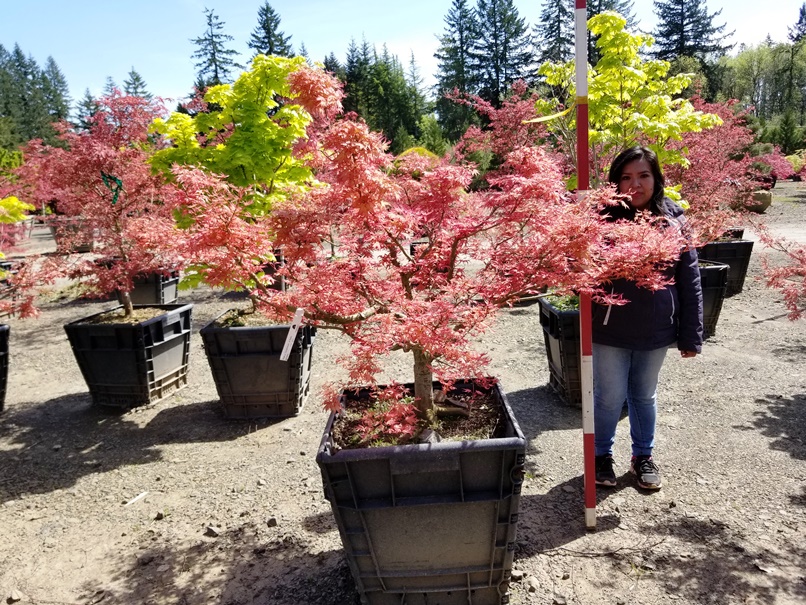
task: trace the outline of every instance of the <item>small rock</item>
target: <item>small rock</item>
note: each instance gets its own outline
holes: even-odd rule
[[[523,579],[525,573],[521,570],[516,569],[512,569],[510,575],[512,581],[519,582]]]
[[[164,564],[157,567],[157,572],[162,573],[164,573],[170,570],[170,565]]]
[[[555,594],[553,598],[553,605],[567,605],[567,598],[564,596],[559,594]]]
[[[160,511],[158,511],[155,516],[154,519],[155,520],[163,520],[165,517],[164,512]]]
[[[261,478],[257,482],[258,486],[263,486],[267,485],[267,484],[266,480]]]
[[[267,526],[271,528],[272,527],[276,527],[278,523],[276,517],[270,517],[267,521]]]
[[[673,508],[677,507],[677,503],[674,501],[670,501],[668,506],[670,507],[668,508]]]
[[[303,450],[300,450],[299,453],[300,456],[305,456],[306,454],[307,453]]]
[[[568,580],[570,577],[570,573],[566,571],[562,573],[562,580]]]
[[[562,488],[563,491],[567,493],[572,493],[576,492],[576,489],[571,485],[564,485]]]
[[[531,576],[526,579],[525,584],[528,592],[535,593],[539,588],[539,584],[538,579],[533,576]]]
[[[211,525],[208,525],[205,530],[205,535],[211,537],[218,537],[220,534],[220,530],[215,527]]]
[[[420,443],[437,443],[442,440],[439,434],[430,429],[425,429],[420,436]]]
[[[12,603],[20,601],[26,596],[24,594],[19,591],[15,589],[13,590],[12,590],[8,598],[8,601]]]
[[[62,449],[62,445],[60,444],[54,444],[52,447],[53,451],[58,451]]]
[[[148,565],[155,560],[155,555],[150,553],[146,553],[138,557],[138,564],[142,566]]]

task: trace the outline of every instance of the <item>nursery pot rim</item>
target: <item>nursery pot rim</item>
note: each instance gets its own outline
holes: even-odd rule
[[[180,313],[193,308],[193,303],[171,303],[167,304],[141,304],[133,305],[133,309],[150,308],[160,309],[165,312],[152,318],[136,322],[127,322],[123,321],[117,322],[108,322],[104,325],[139,325],[146,326],[156,322],[165,315],[173,312]],[[86,323],[90,319],[121,309],[125,306],[120,304],[115,306],[101,311],[69,322],[65,324],[66,326]]]
[[[501,403],[515,432],[515,437],[475,439],[456,441],[443,441],[435,443],[408,444],[389,446],[373,446],[351,449],[332,450],[329,440],[335,422],[340,412],[330,412],[317,453],[316,459],[319,464],[325,460],[360,461],[382,459],[387,458],[391,455],[404,454],[416,457],[430,455],[440,452],[447,453],[471,450],[480,451],[525,447],[527,441],[519,425],[499,379],[495,380],[489,391],[497,390],[501,399]],[[342,398],[346,397],[344,391],[355,389],[342,389]],[[440,385],[439,381],[434,381],[435,388]],[[472,378],[468,380],[462,382],[473,383]],[[381,384],[377,388],[384,388]]]

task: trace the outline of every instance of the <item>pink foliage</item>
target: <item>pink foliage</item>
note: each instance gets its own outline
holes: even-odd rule
[[[545,150],[529,145],[511,145],[498,170],[488,175],[489,188],[480,192],[468,191],[476,167],[412,153],[395,159],[386,153],[384,140],[356,118],[323,112],[313,125],[320,141],[316,157],[308,159],[316,171],[317,184],[276,203],[271,213],[258,220],[240,215],[242,192],[218,178],[195,170],[176,170],[182,192],[172,196],[170,205],[191,218],[186,239],[195,247],[189,254],[210,263],[213,278],[244,280],[253,273],[249,286],[258,309],[273,318],[287,321],[296,308],[304,308],[307,321],[321,328],[341,330],[351,338],[351,354],[340,360],[349,368],[349,386],[373,385],[380,370],[379,358],[396,350],[413,354],[416,405],[424,410],[432,403],[431,386],[434,376],[446,385],[459,378],[483,377],[486,357],[471,341],[489,326],[499,310],[526,293],[552,287],[601,295],[600,285],[618,277],[629,277],[648,287],[657,287],[663,282],[656,269],[677,255],[681,242],[678,235],[644,220],[628,226],[605,222],[599,211],[604,203],[618,203],[610,189],[594,192],[579,202],[566,193],[560,166]],[[286,262],[279,272],[291,286],[284,292],[269,289],[267,282],[253,275],[259,258],[280,247]],[[333,389],[326,401],[335,408],[338,402]],[[325,90],[320,97],[338,99]]]
[[[75,132],[65,124],[59,125],[59,137],[65,147],[51,147],[34,140],[24,149],[25,163],[18,173],[24,199],[51,206],[61,217],[53,217],[63,237],[59,243],[60,252],[67,253],[85,240],[94,237],[96,253],[116,262],[98,264],[86,258],[65,260],[62,269],[74,277],[84,278],[88,286],[99,296],[118,289],[127,293],[133,286],[133,278],[138,275],[178,267],[179,259],[169,245],[174,241],[173,216],[164,201],[174,187],[152,172],[147,160],[155,145],[148,132],[149,123],[164,111],[159,103],[115,93],[101,100],[88,132]],[[61,226],[69,218],[81,227],[72,229]]]
[[[539,96],[535,91],[530,93],[524,81],[516,81],[512,86],[508,95],[502,102],[501,107],[497,108],[477,95],[464,95],[456,91],[447,96],[453,101],[472,107],[489,122],[483,129],[477,126],[470,126],[456,146],[456,152],[462,157],[477,151],[489,150],[502,159],[517,148],[539,144],[546,137],[546,129],[543,124],[526,122],[534,118],[534,108]]]
[[[668,167],[665,175],[669,184],[682,184],[681,195],[690,205],[687,215],[694,231],[702,242],[719,238],[726,228],[744,223],[739,213],[745,204],[752,201],[752,193],[759,187],[752,178],[751,164],[753,160],[747,152],[754,139],[753,133],[746,125],[746,111],[739,111],[735,101],[708,103],[696,96],[691,101],[695,110],[716,114],[723,120],[723,124],[700,132],[684,133],[682,141],[674,143],[682,148],[688,148],[689,167],[685,168],[677,165]]]

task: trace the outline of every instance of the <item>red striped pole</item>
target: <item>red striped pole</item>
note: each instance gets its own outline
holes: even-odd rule
[[[585,521],[587,529],[596,529],[595,450],[594,445],[593,398],[591,299],[589,294],[580,294],[580,330],[581,362],[580,374],[581,382],[583,429],[584,487]],[[577,126],[577,182],[578,198],[581,199],[589,189],[589,141],[588,134],[589,126],[588,103],[587,56],[587,13],[586,0],[575,0],[575,43]]]

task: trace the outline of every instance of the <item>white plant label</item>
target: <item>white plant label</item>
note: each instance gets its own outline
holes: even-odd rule
[[[304,314],[304,309],[300,308],[297,308],[285,341],[280,357],[280,361],[288,361],[292,347],[301,324]]]

